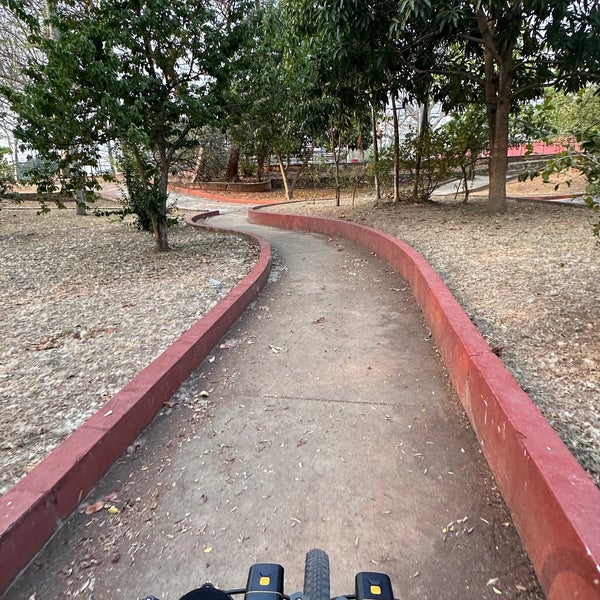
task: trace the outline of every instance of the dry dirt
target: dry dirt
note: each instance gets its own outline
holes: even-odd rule
[[[181,226],[172,231],[174,251],[164,256],[152,254],[150,238],[118,222],[89,217],[83,219],[57,211],[38,217],[34,211],[5,205],[0,212],[2,330],[6,333],[0,355],[0,495],[14,483],[213,304],[247,272],[256,255],[246,242],[226,236],[200,235]],[[586,208],[536,202],[509,201],[508,215],[490,217],[485,210],[485,192],[474,193],[468,205],[448,196],[428,205],[374,203],[371,197],[343,195],[341,207],[335,207],[330,190],[298,190],[298,196],[311,199],[275,209],[333,216],[359,221],[398,236],[421,252],[440,274],[473,321],[591,476],[600,485],[600,246],[591,233],[595,215]],[[536,182],[510,183],[509,196],[582,192],[582,182],[575,182],[567,192]],[[282,200],[280,191],[263,196],[253,194],[247,198]],[[210,279],[223,283],[217,290]]]
[[[216,303],[252,268],[257,252],[244,238],[197,231],[181,224],[170,230],[171,253],[154,254],[152,237],[114,218],[76,217],[73,208],[36,216],[36,210],[7,204],[0,211],[0,300],[2,307],[0,326],[3,336],[0,359],[0,495],[33,468],[49,452]]]

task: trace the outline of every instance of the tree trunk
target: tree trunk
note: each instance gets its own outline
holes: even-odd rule
[[[400,150],[399,131],[398,114],[396,102],[396,92],[392,92],[391,96],[392,108],[393,124],[394,146],[394,180],[393,185],[394,189],[393,194],[393,198],[394,202],[399,202],[400,198],[400,192],[399,194],[400,184],[399,180],[400,174]]]
[[[159,149],[159,154],[161,162],[161,169],[159,185],[159,190],[161,194],[161,199],[160,203],[156,208],[156,214],[152,218],[153,234],[156,252],[166,252],[170,250],[168,240],[167,207],[168,189],[169,165],[166,159],[166,154]]]
[[[429,105],[427,97],[422,105],[422,109],[420,113],[418,128],[418,136],[416,154],[415,175],[415,179],[413,187],[413,196],[415,200],[418,200],[421,188],[421,169],[423,154],[423,140],[425,136],[429,121]]]
[[[239,168],[240,150],[238,146],[232,144],[230,151],[227,167],[226,176],[226,181],[230,182],[234,182],[239,181],[239,174],[238,176]]]
[[[335,192],[336,206],[340,206],[341,189],[340,180],[340,166],[339,164],[340,160],[339,151],[337,154],[334,150],[334,158],[335,180]]]
[[[160,219],[153,219],[153,234],[156,252],[168,252],[170,248],[168,241],[168,236],[167,232],[168,228],[166,220]]]
[[[470,194],[469,182],[472,178],[469,177],[469,173],[466,166],[462,163],[460,166],[462,174],[462,184],[464,195],[463,203],[466,204],[468,203],[469,194]],[[455,199],[459,192],[458,188],[455,197]]]
[[[259,183],[263,180],[263,175],[265,163],[265,157],[263,153],[258,153],[256,158],[257,162],[257,171],[256,178]]]
[[[375,164],[374,172],[375,172],[374,180],[375,192],[375,199],[377,203],[381,200],[381,195],[378,171],[379,161],[379,151],[378,146],[376,113],[375,98],[373,93],[371,104],[372,136],[373,134],[373,160]]]
[[[340,182],[340,153],[337,142],[338,141],[335,129],[334,127],[330,127],[330,142],[333,156],[334,164],[335,197],[336,201],[336,206],[340,206],[340,191],[341,187]]]
[[[501,214],[506,212],[506,180],[508,161],[509,118],[512,98],[511,92],[514,66],[514,43],[510,42],[499,45],[497,39],[496,23],[480,8],[477,14],[478,26],[484,43],[485,95],[490,142],[490,154],[488,170],[489,182],[488,211],[493,214]]]
[[[312,145],[303,162],[296,174],[291,180],[288,176],[287,173],[286,165],[284,165],[280,151],[275,151],[275,153],[281,173],[286,194],[286,199],[291,201],[293,197],[295,185],[298,179],[306,168],[314,152],[314,145]]]
[[[493,214],[502,214],[506,212],[506,181],[508,166],[509,121],[511,105],[511,93],[513,66],[512,53],[510,49],[502,56],[502,60],[498,67],[497,87],[493,118],[493,133],[490,129],[490,155],[488,172],[489,182],[488,211]],[[491,119],[492,115],[487,118]]]
[[[14,174],[15,182],[18,183],[20,182],[19,161],[19,146],[17,138],[15,136],[14,141],[13,149],[14,165]]]
[[[281,173],[285,191],[286,200],[291,201],[293,198],[293,193],[294,189],[293,184],[291,186],[288,179],[287,172],[280,153],[281,152],[275,151],[275,153]]]
[[[79,189],[75,191],[76,207],[76,214],[79,216],[84,216],[87,214],[86,197],[86,193],[85,189]]]

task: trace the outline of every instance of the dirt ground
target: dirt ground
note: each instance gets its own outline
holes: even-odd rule
[[[332,189],[298,189],[295,196],[303,202],[282,205],[279,210],[334,216],[358,221],[392,233],[412,245],[424,255],[443,278],[492,347],[496,348],[506,364],[596,483],[600,484],[600,310],[598,283],[600,279],[600,246],[592,234],[592,226],[598,216],[583,207],[509,200],[508,215],[490,217],[485,210],[486,189],[473,192],[467,205],[460,198],[448,197],[426,205],[381,203],[376,206],[369,195],[344,192],[340,208],[334,205]],[[43,431],[36,450],[19,447],[24,456],[18,465],[14,465],[16,446],[11,435],[3,435],[5,451],[11,454],[9,474],[0,486],[0,492],[13,483],[58,442],[47,439],[48,431],[63,430],[64,413],[53,409],[45,411]],[[541,179],[508,182],[507,194],[513,197],[584,193],[585,181],[571,173],[544,184]],[[64,278],[72,286],[76,261],[61,260],[60,250],[49,247],[50,232],[58,226],[54,224],[37,232],[42,237],[46,269],[39,270],[38,252],[32,245],[31,268],[38,279],[52,265],[53,277]],[[247,194],[247,200],[284,200],[283,191],[278,190],[265,195]],[[19,297],[4,286],[8,298],[3,304],[6,319],[11,301],[20,304]],[[242,274],[247,266],[241,261],[225,265],[226,271]],[[103,283],[113,287],[124,280],[117,272],[117,281]],[[215,263],[205,256],[202,268]],[[77,424],[84,416],[73,415],[72,421]],[[8,205],[4,204],[0,216],[6,217]],[[58,263],[66,270],[62,276],[58,271]],[[177,305],[170,302],[173,312],[178,313]],[[0,421],[0,432],[9,433]],[[170,257],[181,267],[176,255]],[[65,303],[57,313],[65,313]],[[88,246],[83,253],[93,253]]]

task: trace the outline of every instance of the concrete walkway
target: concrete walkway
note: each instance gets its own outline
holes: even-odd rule
[[[99,600],[136,599],[152,593],[164,600],[172,600],[207,580],[224,587],[243,587],[251,563],[265,561],[281,562],[286,570],[286,592],[300,589],[305,551],[319,546],[331,554],[332,594],[353,593],[353,577],[358,570],[381,570],[391,575],[397,599],[450,599],[513,598],[542,598],[530,565],[460,405],[451,388],[415,302],[403,280],[382,261],[342,240],[247,225],[244,207],[218,205],[224,215],[211,220],[211,224],[247,229],[269,239],[277,258],[270,283],[215,350],[184,385],[187,400],[166,408],[97,486],[89,501],[109,497],[119,513],[75,514],[5,595],[4,600],[78,597]],[[209,209],[216,203],[181,197],[179,207]]]

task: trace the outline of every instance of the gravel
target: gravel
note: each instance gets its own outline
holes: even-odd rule
[[[155,254],[151,237],[118,220],[91,216],[77,217],[70,208],[38,216],[35,210],[8,206],[0,209],[0,296],[3,310],[0,319],[3,341],[0,351],[0,494],[4,493],[67,436],[222,298],[254,265],[258,251],[247,239],[236,236],[199,231],[181,224],[169,229],[171,253]]]

